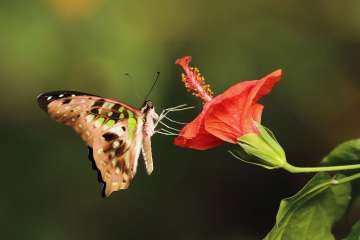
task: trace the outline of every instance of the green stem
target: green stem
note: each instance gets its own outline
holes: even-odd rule
[[[360,169],[360,164],[347,165],[335,166],[314,167],[297,167],[290,164],[286,162],[282,167],[286,170],[292,173],[300,173],[319,172],[338,171],[347,170]]]
[[[356,179],[360,178],[360,173],[355,173],[357,174],[354,174],[350,176],[345,177],[341,179],[337,180],[336,184],[340,184],[352,181]]]

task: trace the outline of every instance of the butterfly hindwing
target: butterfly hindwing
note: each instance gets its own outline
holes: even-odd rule
[[[106,186],[105,192],[107,196],[112,192],[121,189],[126,189],[136,172],[137,163],[142,142],[142,130],[143,124],[141,112],[129,106],[116,101],[102,98],[94,95],[71,91],[57,91],[42,94],[38,98],[38,102],[41,108],[47,112],[52,118],[61,123],[71,126],[93,150],[93,154],[97,168],[99,169]]]
[[[101,138],[96,138],[93,145],[94,151],[94,158],[97,166],[101,173],[106,184],[105,194],[108,196],[114,191],[122,189],[127,189],[131,180],[136,175],[137,164],[141,147],[142,129],[142,120],[138,119],[137,126],[132,130],[132,136],[129,138],[129,132],[124,130],[125,121],[119,122],[103,134]]]

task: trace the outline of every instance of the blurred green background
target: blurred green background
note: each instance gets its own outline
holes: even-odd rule
[[[321,0],[317,1],[204,1],[194,1],[53,0],[27,1],[0,1],[0,37],[1,163],[0,226],[2,239],[226,239],[260,239],[272,228],[280,199],[295,193],[311,175],[291,175],[281,171],[271,171],[244,164],[225,153],[229,146],[224,146],[208,151],[195,151],[174,147],[171,137],[153,136],[155,170],[152,176],[146,176],[142,162],[136,177],[128,190],[114,193],[109,199],[100,198],[100,186],[88,160],[86,147],[71,129],[53,122],[36,104],[36,95],[49,90],[71,89],[118,99],[134,106],[140,106],[153,81],[154,72],[161,71],[160,81],[150,98],[161,108],[186,103],[197,106],[196,110],[177,114],[173,118],[187,122],[201,110],[200,101],[186,92],[180,80],[181,70],[173,62],[184,55],[193,55],[193,64],[199,68],[217,94],[240,80],[257,79],[280,67],[284,70],[284,78],[271,94],[261,101],[266,105],[262,123],[274,131],[287,153],[288,160],[295,165],[306,166],[314,165],[331,149],[340,142],[360,136],[359,120],[360,82],[360,1]],[[356,206],[336,230],[340,237],[360,214]],[[132,79],[126,77],[123,73],[131,73]]]

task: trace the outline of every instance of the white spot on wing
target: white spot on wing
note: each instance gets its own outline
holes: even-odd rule
[[[64,94],[60,94],[59,97],[60,98],[64,96]]]
[[[94,118],[95,116],[91,114],[87,116],[86,115],[86,120],[87,122],[91,122]]]
[[[47,98],[47,102],[48,101],[52,99],[52,96],[48,96]]]
[[[118,148],[120,145],[121,144],[117,141],[114,141],[112,145],[113,148]]]
[[[109,102],[105,102],[103,105],[104,108],[109,108],[109,109],[113,107],[114,105],[114,103]]]

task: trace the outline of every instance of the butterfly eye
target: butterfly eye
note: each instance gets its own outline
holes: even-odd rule
[[[154,105],[152,101],[147,101],[146,104],[150,109],[154,108]]]

